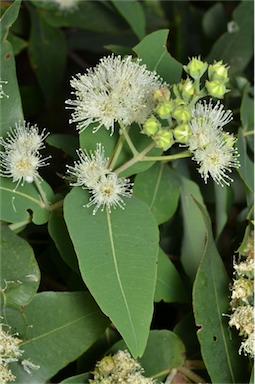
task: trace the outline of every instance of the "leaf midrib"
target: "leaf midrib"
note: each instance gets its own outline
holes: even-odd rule
[[[122,284],[119,272],[115,250],[111,220],[109,210],[110,209],[106,208],[107,218],[108,227],[109,231],[110,242],[112,251],[113,260],[116,273],[117,279],[123,299],[127,312],[128,316],[131,326],[135,341],[136,347],[137,348],[138,348],[138,344],[137,337],[129,308],[125,293]]]

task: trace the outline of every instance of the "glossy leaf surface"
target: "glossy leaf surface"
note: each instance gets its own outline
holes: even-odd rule
[[[18,307],[23,306],[28,304],[36,293],[40,282],[40,271],[31,246],[23,239],[16,235],[6,226],[2,224],[1,227],[1,268],[0,285],[2,290],[3,290],[1,295],[4,299],[4,305]]]
[[[170,219],[174,214],[177,209],[180,191],[180,184],[178,179],[174,170],[170,169],[166,163],[158,162],[146,171],[136,176],[134,188],[134,194],[142,200],[146,202],[155,216],[158,224],[160,224]]]
[[[21,358],[28,359],[34,364],[40,366],[40,369],[32,370],[30,374],[24,371],[21,365],[17,363],[13,364],[12,372],[17,376],[16,382],[30,384],[43,384],[60,370],[72,361],[76,359],[91,346],[102,333],[109,324],[108,320],[101,312],[89,293],[79,292],[43,292],[36,295],[30,305],[25,308],[24,313],[28,325],[26,335],[20,335],[24,340],[20,347],[24,352]]]
[[[158,229],[154,218],[146,204],[134,197],[125,200],[126,205],[124,211],[118,208],[110,213],[106,210],[104,212],[98,211],[94,216],[91,208],[83,208],[84,204],[88,203],[89,196],[88,192],[79,188],[74,188],[65,198],[64,211],[65,220],[78,257],[80,271],[86,284],[102,310],[112,321],[122,335],[134,356],[141,356],[146,345],[153,309],[153,302],[156,279],[156,263],[158,252]]]
[[[223,263],[214,242],[212,232],[209,216],[204,206],[196,201],[198,207],[202,213],[206,229],[206,242],[203,255],[193,287],[193,303],[196,326],[199,327],[197,334],[201,347],[202,356],[209,374],[213,383],[239,383],[243,381],[242,372],[243,361],[238,352],[238,341],[234,336],[230,337],[228,323],[228,317],[223,315],[229,312],[229,298],[230,294],[228,277]]]

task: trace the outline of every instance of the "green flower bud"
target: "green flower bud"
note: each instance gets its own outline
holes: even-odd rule
[[[153,137],[154,142],[155,142],[157,147],[162,148],[164,151],[168,149],[174,144],[173,135],[171,131],[167,130],[159,129],[159,131]]]
[[[187,124],[182,124],[175,127],[175,129],[173,131],[174,137],[176,141],[180,143],[187,144],[191,135],[191,129],[189,125]]]
[[[222,131],[221,135],[222,135],[225,142],[229,148],[233,148],[237,140],[234,135],[227,132]]]
[[[222,82],[218,80],[210,81],[206,80],[206,84],[205,85],[209,95],[217,98],[222,99],[227,92],[229,92],[229,90],[227,90],[225,84]]]
[[[155,134],[161,126],[160,122],[153,116],[151,116],[151,117],[147,119],[143,125],[142,133],[146,134],[147,136],[151,136]]]
[[[159,88],[154,92],[154,96],[153,97],[154,101],[162,102],[169,101],[170,97],[170,90],[166,88]]]
[[[207,63],[200,60],[200,55],[198,58],[194,57],[190,60],[187,66],[183,66],[184,70],[194,79],[198,79],[201,78],[207,69],[208,65]]]
[[[98,370],[102,372],[103,373],[109,373],[114,370],[115,366],[115,362],[112,356],[105,356],[98,364],[97,366]]]
[[[157,114],[161,119],[165,119],[169,118],[173,109],[173,103],[171,101],[167,101],[167,102],[160,103],[156,106],[155,110]]]
[[[191,117],[191,115],[190,111],[187,107],[183,105],[178,105],[174,110],[172,114],[173,118],[174,118],[179,122],[184,122],[184,123],[189,121]]]
[[[222,60],[217,62],[215,61],[213,65],[209,65],[208,72],[208,77],[210,81],[218,80],[224,83],[227,83],[229,80],[228,75],[228,71],[229,67],[228,67],[224,64],[223,64]]]

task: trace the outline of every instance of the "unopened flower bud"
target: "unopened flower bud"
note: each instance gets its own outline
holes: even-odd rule
[[[167,130],[159,129],[159,131],[153,137],[154,142],[155,142],[157,147],[162,148],[164,151],[170,148],[174,143],[173,139],[173,135],[171,131]]]
[[[166,88],[161,88],[157,89],[154,93],[154,95],[153,97],[154,101],[162,102],[169,101],[170,97],[170,90]]]
[[[210,81],[207,80],[206,83],[206,88],[210,96],[222,99],[224,96],[229,90],[227,90],[225,84],[222,82],[218,80]]]
[[[191,115],[190,111],[187,107],[183,105],[180,105],[176,107],[173,112],[172,115],[176,120],[180,122],[184,122],[184,123],[189,121],[191,117]]]
[[[223,138],[225,142],[229,148],[233,148],[237,140],[234,135],[227,132],[222,131],[222,133],[221,133]]]
[[[196,58],[197,57],[192,57],[187,66],[184,65],[183,67],[186,72],[194,79],[198,79],[202,77],[206,70],[208,66],[208,64],[207,63],[200,60],[200,57]]]
[[[156,106],[155,110],[157,114],[161,119],[165,119],[169,118],[173,109],[173,103],[170,102],[172,101],[168,101],[160,103]]]
[[[102,371],[100,372],[108,373],[114,370],[115,366],[115,362],[112,356],[105,356],[97,365],[98,370]]]
[[[228,73],[229,66],[228,68],[225,63],[224,65],[222,61],[223,60],[216,62],[208,67],[208,77],[210,81],[218,80],[224,83],[229,82]]]
[[[175,129],[173,131],[174,137],[176,141],[180,143],[187,144],[191,135],[191,129],[189,125],[187,124],[182,124],[175,127]]]
[[[161,125],[159,121],[153,116],[151,116],[151,117],[147,119],[143,125],[142,133],[147,134],[145,135],[151,136],[155,134],[157,132]]]

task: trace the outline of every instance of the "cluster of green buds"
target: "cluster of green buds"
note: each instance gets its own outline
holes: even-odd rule
[[[155,90],[154,99],[156,104],[153,115],[148,118],[143,125],[142,132],[153,139],[157,147],[162,148],[164,151],[168,149],[176,142],[183,143],[187,143],[191,132],[188,123],[191,117],[190,108],[184,100],[176,97],[172,98],[169,90],[165,88]]]
[[[205,84],[207,91],[210,96],[222,99],[227,92],[229,92],[230,91],[226,88],[226,84],[229,80],[228,75],[228,71],[229,67],[228,67],[221,61],[216,62],[215,60],[214,64],[208,66],[208,76],[209,80],[206,80],[206,84]]]
[[[229,323],[230,326],[234,326],[239,332],[239,335],[243,337],[239,353],[244,352],[244,354],[254,357],[254,236],[253,231],[249,236],[239,256],[238,262],[234,262],[235,276],[231,290],[232,290],[231,300],[230,304],[232,311]]]
[[[228,91],[225,84],[229,81],[228,74],[228,67],[220,61],[208,66],[208,63],[202,61],[200,58],[192,57],[188,64],[183,66],[188,76],[185,80],[183,79],[177,84],[173,85],[171,91],[166,88],[157,89],[154,94],[155,108],[152,115],[145,121],[142,127],[142,133],[152,138],[158,148],[162,148],[164,151],[168,149],[175,143],[188,144],[191,133],[191,129],[189,123],[191,119],[191,109],[196,103],[200,99],[206,96],[210,96],[219,99],[223,98]],[[208,80],[205,81],[205,86],[201,88],[201,78],[208,69]]]

